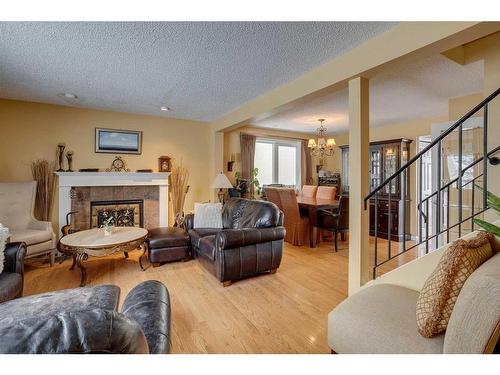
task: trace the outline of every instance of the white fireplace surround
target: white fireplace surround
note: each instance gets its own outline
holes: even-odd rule
[[[159,225],[162,227],[168,226],[168,176],[171,174],[166,172],[152,173],[118,172],[55,172],[58,177],[58,196],[59,208],[58,212],[59,224],[59,229],[58,233],[61,237],[61,228],[66,224],[66,216],[71,210],[71,204],[70,191],[72,187],[107,186],[159,186]]]

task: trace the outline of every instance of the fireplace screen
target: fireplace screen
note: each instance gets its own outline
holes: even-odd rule
[[[91,202],[91,222],[90,224],[91,228],[97,228],[101,227],[104,221],[111,217],[113,218],[112,225],[117,226],[143,227],[143,200],[114,200],[112,201],[95,201]]]

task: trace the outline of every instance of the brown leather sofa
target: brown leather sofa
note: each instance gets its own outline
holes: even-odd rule
[[[283,225],[283,214],[276,205],[270,202],[250,200],[239,198],[232,198],[225,203],[222,213],[223,229],[207,228],[193,228],[194,220],[194,214],[187,215],[185,222],[185,228],[190,235],[193,256],[197,259],[226,286],[230,285],[233,281],[267,272],[275,273],[281,262],[285,232]]]

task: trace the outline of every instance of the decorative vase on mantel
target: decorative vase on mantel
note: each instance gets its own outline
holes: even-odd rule
[[[58,167],[57,172],[63,172],[65,171],[63,167],[64,157],[64,151],[66,146],[64,143],[60,143],[56,146],[58,147],[57,153],[58,161]]]

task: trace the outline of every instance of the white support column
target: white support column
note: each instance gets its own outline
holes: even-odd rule
[[[369,83],[367,79],[362,77],[358,77],[349,81],[349,258],[348,281],[348,291],[349,295],[356,293],[370,278],[369,253],[369,210],[364,210],[364,199],[369,191],[369,89]]]

